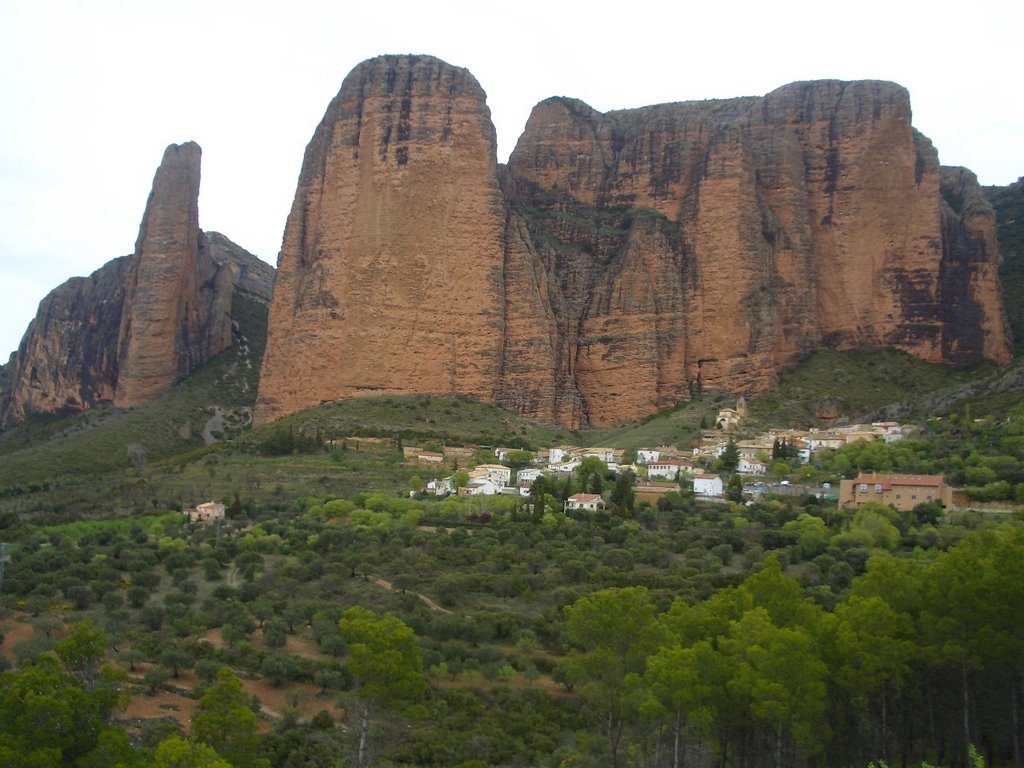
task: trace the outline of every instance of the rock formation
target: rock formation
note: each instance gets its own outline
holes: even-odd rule
[[[381,57],[358,66],[346,79],[307,148],[280,255],[258,405],[263,421],[322,401],[370,393],[431,392],[493,398],[501,363],[505,208],[497,180],[496,137],[481,87],[466,70],[454,68],[431,57]]]
[[[125,286],[131,258],[126,256],[112,260],[89,276],[72,278],[53,290],[41,301],[36,316],[31,322],[10,365],[11,380],[4,399],[0,419],[3,427],[22,420],[30,413],[50,413],[82,410],[99,401],[112,400],[116,389],[119,336],[125,293]]]
[[[130,406],[147,402],[162,394],[209,356],[210,350],[224,349],[230,336],[230,323],[210,322],[210,303],[198,294],[209,275],[200,274],[198,206],[201,152],[198,144],[190,143],[169,146],[157,171],[141,225],[128,278],[126,310],[123,314],[120,335],[118,382],[114,400],[117,405]]]
[[[256,417],[262,423],[318,402],[369,393],[465,393],[497,402],[522,414],[575,427],[629,421],[681,402],[702,389],[754,394],[773,385],[778,372],[814,349],[895,346],[928,361],[956,364],[1009,359],[1011,346],[1000,302],[992,214],[970,174],[941,170],[931,143],[912,128],[908,92],[894,83],[826,81],[790,84],[764,97],[663,105],[602,114],[573,99],[551,98],[536,106],[506,169],[495,164],[493,131],[483,92],[469,73],[429,57],[387,56],[360,64],[346,79],[308,146],[281,252]]]
[[[269,302],[274,270],[218,233],[203,234],[198,225],[198,200],[201,151],[196,143],[169,146],[157,172],[133,255],[112,260],[87,278],[72,278],[45,297],[10,366],[10,380],[0,403],[0,428],[22,420],[29,414],[79,411],[104,400],[128,407],[153,400],[231,343],[231,297],[237,289]]]
[[[788,85],[762,98],[677,104],[600,114],[578,101],[554,98],[537,106],[509,162],[508,200],[531,251],[560,282],[557,307],[561,400],[575,386],[579,411],[552,410],[555,419],[573,425],[629,420],[672,405],[701,389],[756,393],[771,386],[782,369],[818,347],[895,346],[928,361],[964,364],[982,359],[1009,360],[1010,345],[1000,303],[991,215],[973,178],[959,178],[974,206],[969,213],[952,210],[941,195],[942,176],[932,144],[911,128],[909,95],[892,83],[823,81]],[[514,402],[499,388],[498,401]]]

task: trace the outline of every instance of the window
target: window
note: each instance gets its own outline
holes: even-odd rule
[[[868,487],[866,483],[863,483],[859,485],[859,491],[862,492],[867,492]]]
[[[874,489],[876,493],[881,493],[883,489],[883,488],[882,484],[875,484]]]

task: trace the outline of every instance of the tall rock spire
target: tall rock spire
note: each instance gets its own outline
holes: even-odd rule
[[[199,306],[197,284],[201,233],[198,220],[201,150],[195,142],[168,146],[156,174],[139,232],[127,285],[126,304],[120,331],[120,366],[114,404],[129,406],[148,402],[166,391],[195,368],[203,358],[198,332],[206,308]]]
[[[34,414],[84,410],[103,400],[124,406],[138,405],[157,398],[231,343],[231,305],[235,288],[261,301],[269,301],[274,270],[224,237],[199,231],[198,206],[201,150],[196,143],[168,146],[154,180],[133,255],[112,260],[87,278],[72,278],[44,298],[15,355],[9,387],[0,397],[0,430]]]

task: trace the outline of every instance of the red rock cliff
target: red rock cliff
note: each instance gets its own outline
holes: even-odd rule
[[[493,397],[503,334],[501,329],[504,206],[497,182],[496,139],[483,91],[471,74],[430,57],[386,56],[360,64],[346,79],[307,148],[280,255],[255,420],[263,422],[325,400],[372,393],[440,393]]]
[[[207,306],[198,300],[198,289],[208,275],[200,275],[198,205],[201,151],[197,143],[190,143],[169,146],[156,173],[140,229],[128,279],[126,311],[123,315],[120,336],[120,363],[115,404],[125,406],[145,403],[162,394],[197,366],[197,360],[206,359],[211,348],[218,351],[226,346],[230,337],[229,326],[220,332],[220,338],[210,338],[203,331],[208,328]]]
[[[118,405],[136,405],[155,399],[231,343],[231,296],[236,289],[269,302],[274,270],[218,233],[205,234],[198,228],[198,200],[201,151],[197,144],[170,145],[157,172],[140,231],[134,255],[113,260],[87,278],[72,278],[45,297],[12,362],[10,384],[0,399],[0,429],[22,420],[29,414],[83,410],[101,401],[113,401]]]
[[[753,393],[771,387],[779,370],[818,347],[896,346],[928,361],[964,364],[986,357],[1005,363],[1011,348],[1000,305],[992,216],[974,179],[961,180],[974,207],[954,212],[940,194],[940,168],[930,143],[911,128],[909,95],[892,83],[824,81],[789,85],[762,98],[665,105],[601,115],[578,101],[554,98],[537,106],[508,165],[517,185],[508,198],[522,223],[524,247],[560,277],[562,297],[576,297],[561,324],[569,353],[559,362],[577,392],[581,411],[562,422],[603,424],[632,419],[683,400],[693,390],[716,389]]]
[[[933,147],[912,128],[908,93],[893,83],[824,81],[789,85],[763,97],[675,104],[601,114],[577,100],[556,98],[537,105],[505,170],[495,167],[493,132],[482,90],[468,73],[428,57],[383,57],[360,65],[346,80],[309,145],[281,253],[256,419],[263,422],[323,401],[369,393],[465,393],[496,401],[524,415],[577,427],[629,421],[680,402],[702,389],[754,393],[772,386],[779,371],[814,349],[893,345],[929,361],[955,363],[1009,359],[1010,346],[1000,305],[991,217],[972,178],[943,179]]]

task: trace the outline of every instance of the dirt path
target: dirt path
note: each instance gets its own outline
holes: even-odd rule
[[[432,611],[450,614],[453,612],[443,607],[428,597],[422,594],[417,594],[418,599]],[[394,587],[389,581],[378,578],[373,578],[372,582],[390,591],[394,591]]]

